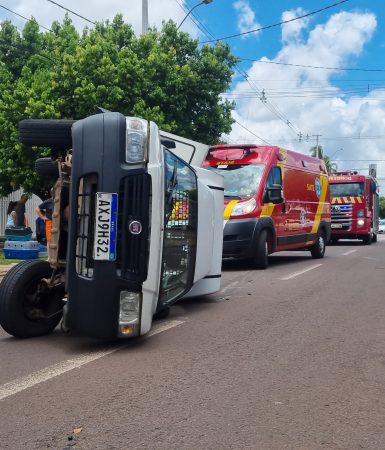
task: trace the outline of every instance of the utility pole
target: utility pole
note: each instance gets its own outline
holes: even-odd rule
[[[323,136],[320,134],[315,134],[317,135],[312,135],[312,137],[316,137],[316,157],[319,158],[319,137]]]
[[[142,0],[142,34],[143,34],[147,33],[148,29],[148,0]]]

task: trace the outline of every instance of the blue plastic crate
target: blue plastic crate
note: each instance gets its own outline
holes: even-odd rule
[[[31,240],[27,241],[23,241],[17,240],[18,241],[10,240],[6,240],[4,244],[4,249],[13,250],[23,250],[21,249],[28,250],[40,250],[40,244],[36,241]]]
[[[37,249],[6,249],[4,248],[3,250],[5,258],[8,259],[37,259],[38,257],[39,250]]]
[[[32,233],[22,236],[20,235],[13,235],[15,236],[10,235],[6,236],[7,240],[14,241],[27,241],[31,240],[32,236]]]
[[[41,244],[39,244],[39,246],[38,251],[39,249],[38,257],[41,258],[47,258],[48,256],[48,251],[47,246],[45,246]]]

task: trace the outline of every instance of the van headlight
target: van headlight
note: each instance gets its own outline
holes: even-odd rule
[[[137,293],[128,291],[121,291],[120,294],[119,321],[119,335],[124,337],[137,336],[139,333],[140,313],[141,297],[141,293]]]
[[[364,209],[360,209],[359,211],[358,209],[357,216],[357,217],[361,218],[364,217],[365,213]]]
[[[126,142],[125,161],[130,164],[134,164],[143,162],[146,160],[147,146],[147,121],[142,119],[127,117],[126,120]]]
[[[256,200],[253,198],[250,199],[244,202],[240,202],[236,204],[235,205],[231,213],[231,216],[241,215],[245,215],[250,213],[255,209],[256,205]]]
[[[365,220],[363,219],[358,219],[357,222],[357,226],[359,227],[363,227],[365,223]]]

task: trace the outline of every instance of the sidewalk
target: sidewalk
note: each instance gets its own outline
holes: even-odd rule
[[[18,263],[13,263],[5,265],[0,265],[0,280],[2,279],[10,268],[17,264]]]

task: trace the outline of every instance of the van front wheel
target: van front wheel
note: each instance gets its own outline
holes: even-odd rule
[[[252,259],[252,266],[253,268],[262,270],[267,268],[268,264],[268,251],[267,232],[266,230],[262,230],[259,235],[257,239],[255,250],[255,255]]]
[[[5,276],[0,285],[0,324],[6,332],[16,337],[25,338],[38,336],[50,333],[57,325],[62,317],[62,313],[64,292],[64,286],[58,286],[53,289],[47,289],[47,284],[43,281],[50,278],[52,273],[52,269],[47,261],[37,260],[27,260],[18,264],[10,269]]]
[[[323,258],[325,253],[325,236],[323,231],[320,231],[317,236],[316,241],[316,242],[311,248],[310,246],[310,251],[313,258],[318,259]]]

